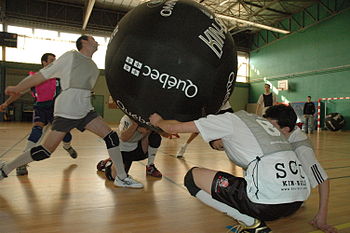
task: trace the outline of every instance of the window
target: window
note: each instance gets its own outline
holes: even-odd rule
[[[70,33],[61,32],[52,30],[47,30],[36,28],[30,28],[14,26],[8,25],[8,32],[18,34],[18,41],[17,48],[6,48],[6,61],[40,64],[41,63],[40,59],[43,54],[48,52],[55,54],[57,58],[67,51],[71,50],[76,49],[75,43],[80,34]],[[105,56],[107,48],[108,41],[108,37],[102,37],[94,36],[95,40],[99,43],[99,48],[97,52],[93,55],[93,59],[97,65],[99,69],[104,69]]]
[[[248,76],[249,72],[248,66],[249,68],[249,55],[246,53],[242,52],[238,52],[237,56],[238,62],[237,78],[236,79],[237,82],[248,82]]]

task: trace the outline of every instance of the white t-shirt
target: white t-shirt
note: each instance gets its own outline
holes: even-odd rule
[[[138,144],[139,141],[144,137],[140,132],[136,130],[134,134],[130,139],[130,140],[123,142],[125,141],[120,140],[120,144],[119,147],[121,151],[129,152],[134,150],[137,148]],[[120,122],[119,129],[119,136],[121,132],[128,129],[132,124],[132,120],[126,115],[124,115],[121,120]]]
[[[306,134],[301,131],[299,127],[296,127],[288,139],[289,142],[294,143],[296,147],[295,151],[297,155],[299,160],[302,164],[304,170],[310,182],[310,185],[314,188],[323,182],[328,179],[327,174],[319,163],[315,156],[314,151],[310,142]]]
[[[244,178],[247,182],[247,193],[248,197],[252,202],[264,204],[274,204],[287,203],[306,200],[310,193],[310,186],[298,159],[296,155],[292,150],[291,146],[284,136],[269,122],[265,119],[244,111],[240,111],[235,113],[227,113],[220,115],[210,115],[204,118],[194,121],[202,136],[206,142],[221,138],[224,146],[225,151],[230,160],[245,170]]]
[[[54,112],[54,116],[58,116],[71,119],[80,119],[86,116],[88,112],[94,109],[91,103],[91,91],[95,84],[99,75],[99,71],[94,61],[90,58],[77,51],[72,50],[65,53],[54,62],[40,70],[40,72],[45,78],[49,79],[53,77],[60,79],[62,90],[59,96],[56,98]]]

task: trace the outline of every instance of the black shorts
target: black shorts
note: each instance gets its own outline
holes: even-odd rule
[[[74,128],[76,128],[82,132],[85,130],[85,126],[94,119],[98,117],[99,116],[96,111],[92,110],[83,118],[79,119],[70,119],[62,117],[56,116],[58,117],[54,117],[54,119],[52,123],[52,128],[50,129],[62,132],[69,132]]]
[[[213,180],[211,189],[212,197],[220,202],[224,203],[236,209],[243,214],[265,221],[269,221],[288,216],[294,212],[299,209],[303,202],[298,202],[279,204],[260,204],[250,201],[247,195],[246,190],[247,182],[241,177],[236,177],[230,174],[223,172],[217,172]]]
[[[140,140],[136,149],[132,151],[128,152],[124,151],[121,151],[121,152],[123,159],[124,162],[128,162],[144,160],[144,159],[148,158],[148,150],[145,154],[145,152],[143,152],[141,141],[143,140]]]
[[[55,107],[44,107],[34,106],[33,109],[33,122],[40,122],[44,123],[44,125],[50,124],[53,122],[54,108]]]

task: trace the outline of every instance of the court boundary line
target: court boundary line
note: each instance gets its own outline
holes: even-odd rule
[[[0,158],[4,157],[8,152],[9,152],[16,146],[20,143],[26,138],[28,137],[29,133],[27,133],[24,137],[17,142],[8,149],[1,154],[0,153]]]

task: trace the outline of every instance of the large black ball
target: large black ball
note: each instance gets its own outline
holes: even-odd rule
[[[232,38],[223,22],[217,18],[205,7],[193,1],[181,0],[160,1],[156,0],[139,5],[126,14],[118,24],[111,36],[106,55],[105,69],[108,88],[114,100],[122,111],[133,118],[139,123],[151,126],[148,118],[152,113],[157,112],[165,119],[175,119],[181,121],[194,120],[206,115],[216,113],[219,109],[229,98],[233,90],[237,71],[237,60],[236,49]]]
[[[326,114],[325,123],[326,128],[332,131],[336,131],[342,129],[345,125],[345,120],[343,116],[341,114],[337,113],[331,113],[327,115]]]

